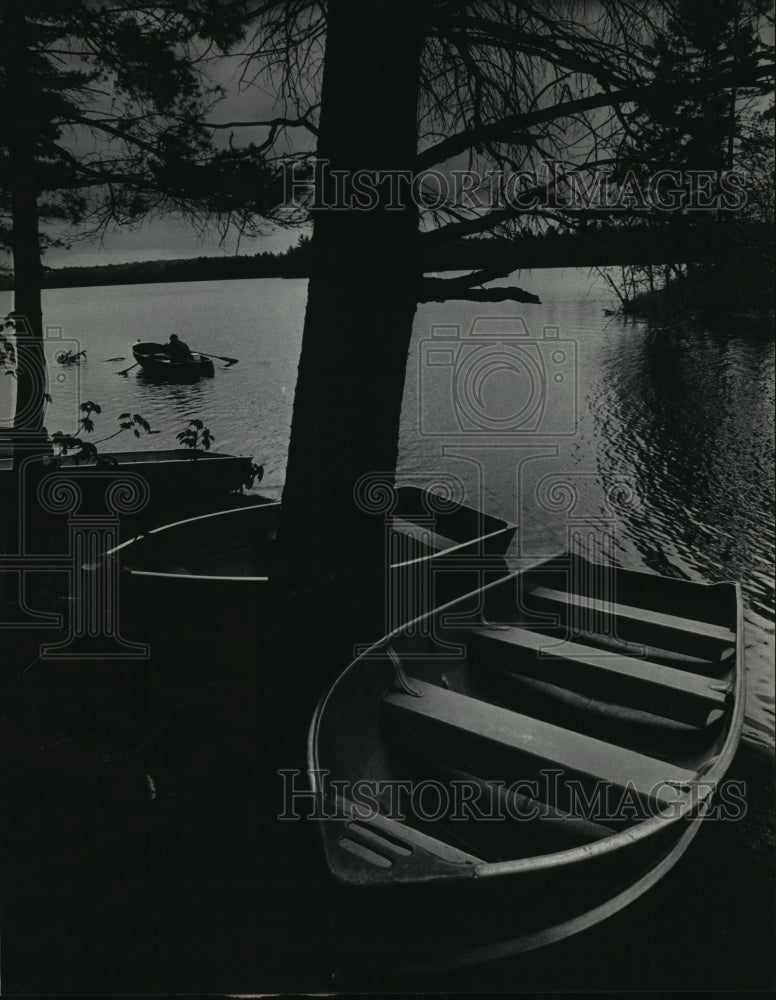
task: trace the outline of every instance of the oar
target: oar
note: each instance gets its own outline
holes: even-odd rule
[[[120,360],[125,360],[125,356],[118,356],[120,357],[115,357],[108,359],[102,359],[103,363],[122,361]]]
[[[119,375],[126,376],[129,371],[138,366],[139,363],[135,362],[137,363],[135,363],[124,370],[120,371],[115,374]]]
[[[199,351],[195,352],[203,356],[224,361],[227,363],[227,367],[239,362],[239,359],[228,357],[209,354]]]

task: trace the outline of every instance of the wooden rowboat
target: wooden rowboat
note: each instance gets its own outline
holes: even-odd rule
[[[356,660],[336,680],[320,702],[310,730],[308,761],[326,864],[337,889],[333,906],[341,950],[354,961],[367,954],[418,970],[438,970],[505,957],[551,943],[601,921],[643,893],[676,864],[714,802],[739,741],[743,718],[742,611],[738,584],[705,585],[606,567],[567,553],[487,584],[386,636]]]
[[[141,475],[149,484],[151,502],[170,500],[178,502],[185,496],[231,492],[251,483],[252,459],[216,452],[208,452],[197,449],[166,449],[157,451],[100,452],[98,456],[80,461],[73,455],[61,459],[56,467],[48,468],[44,460],[37,458],[28,460],[28,468],[35,474],[65,475],[78,471],[80,479],[91,470],[99,470],[102,476],[107,472],[117,475],[128,472]],[[9,482],[13,469],[12,457],[0,458],[0,484],[7,477]]]
[[[127,541],[106,553],[106,557],[119,560],[127,592],[136,584],[146,596],[149,585],[161,587],[169,600],[179,593],[181,601],[188,601],[192,594],[204,595],[228,594],[231,601],[255,602],[273,573],[280,503],[266,503],[215,512],[163,525]],[[447,504],[412,486],[397,489],[397,506],[388,523],[391,530],[391,564],[406,580],[416,576],[429,559],[440,565],[452,559],[459,575],[461,560],[487,561],[503,575],[507,570],[504,555],[515,533],[515,525],[456,503]],[[429,504],[434,514],[429,517]]]
[[[260,629],[264,621],[273,619],[273,599],[270,583],[275,573],[276,537],[280,506],[277,502],[216,512],[163,525],[111,549],[104,558],[117,561],[121,572],[121,608],[127,634],[159,635],[175,629],[180,618],[190,618],[194,607],[200,645],[209,635],[242,634],[249,627]],[[503,557],[514,535],[515,526],[456,503],[448,504],[418,488],[398,488],[395,510],[386,522],[391,547],[389,580],[394,599],[390,602],[390,622],[405,621],[436,603],[457,594],[467,577],[460,572],[460,561],[476,563],[483,572],[490,565],[502,576],[508,571]],[[429,563],[440,568],[438,590],[434,594],[423,586]]]
[[[211,377],[215,374],[212,359],[196,353],[192,353],[192,362],[181,362],[173,361],[165,345],[152,342],[144,342],[133,345],[132,349],[135,360],[140,366],[144,374],[161,380],[172,381],[186,381],[202,377]]]
[[[201,592],[211,588],[214,593],[255,587],[267,582],[273,558],[280,504],[271,502],[210,513],[162,525],[117,546],[106,553],[106,558],[119,560],[126,588],[134,585],[147,593],[147,587],[162,587],[170,599],[178,592],[185,601],[193,589]]]

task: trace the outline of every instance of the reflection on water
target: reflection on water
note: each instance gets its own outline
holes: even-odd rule
[[[727,338],[702,334],[680,338],[663,332],[638,332],[636,336],[625,332],[600,373],[594,397],[601,474],[624,469],[639,479],[641,490],[649,505],[649,523],[632,520],[630,529],[647,566],[663,573],[677,557],[719,579],[720,573],[737,578],[746,570],[755,571],[744,586],[755,608],[761,613],[773,604],[773,588],[767,550],[761,543],[762,531],[773,518],[773,381],[764,382],[773,365],[773,339],[732,332]]]
[[[773,652],[774,602],[772,547],[774,512],[774,343],[771,335],[749,331],[743,324],[716,332],[673,334],[649,330],[645,324],[604,318],[603,310],[612,305],[609,293],[582,271],[545,270],[521,276],[517,283],[541,295],[542,306],[472,305],[456,301],[419,308],[408,363],[400,449],[400,471],[405,480],[457,476],[487,512],[519,521],[525,550],[553,552],[567,544],[567,516],[551,505],[563,479],[573,482],[574,518],[596,522],[611,515],[612,488],[627,487],[639,501],[616,508],[616,557],[622,565],[700,581],[741,580],[745,599],[748,677],[747,738],[774,742]],[[87,364],[52,370],[49,430],[75,429],[79,400],[92,399],[102,405],[94,438],[112,433],[123,410],[142,414],[159,433],[139,441],[125,434],[110,441],[110,449],[175,447],[175,436],[191,418],[201,419],[214,432],[216,449],[253,457],[267,469],[261,491],[278,497],[282,487],[306,293],[304,280],[261,280],[56,290],[45,292],[45,317],[74,349],[88,348]],[[546,326],[574,345],[577,381],[572,433],[557,437],[502,433],[477,436],[467,424],[457,436],[449,414],[427,410],[452,403],[429,395],[428,342],[435,326],[460,326],[464,338],[476,319],[486,319],[521,315],[533,342],[540,343]],[[131,344],[139,339],[163,340],[176,331],[193,349],[239,357],[240,363],[190,385],[165,385],[115,373],[132,362]],[[471,384],[484,395],[473,402],[500,417],[525,411],[513,401],[532,387],[528,365],[511,380],[500,376]],[[568,393],[553,393],[549,372],[565,373],[566,358],[547,370],[546,428],[569,430]],[[365,316],[365,374],[368,378],[368,320]],[[124,363],[102,360],[124,355]],[[11,305],[4,294],[0,308]]]
[[[650,329],[645,323],[604,318],[603,309],[610,306],[605,288],[592,288],[583,272],[540,271],[520,282],[541,296],[543,305],[517,307],[537,341],[545,325],[558,325],[560,337],[576,341],[578,364],[577,432],[573,437],[541,438],[543,454],[529,455],[540,439],[504,432],[489,440],[424,436],[417,411],[428,398],[418,360],[434,327],[455,323],[468,330],[485,310],[457,302],[423,307],[418,314],[405,394],[401,470],[413,481],[458,476],[490,513],[518,520],[527,553],[550,553],[568,545],[566,521],[612,526],[616,556],[622,566],[705,582],[740,581],[744,595],[748,684],[746,735],[749,739],[774,743],[774,592],[772,544],[774,525],[774,340],[771,330],[753,330],[743,322],[720,331],[672,333]],[[508,411],[499,395],[506,389],[494,381],[481,387],[483,395],[491,391],[494,412]],[[632,500],[616,505],[616,522],[612,522],[612,498],[619,494]],[[560,517],[552,505],[553,490],[558,505],[567,502]],[[564,405],[548,391],[547,406]],[[492,307],[491,316],[507,314],[504,306]]]
[[[740,580],[745,595],[747,655],[749,674],[750,730],[773,734],[773,655],[772,651],[774,587],[771,541],[774,528],[774,337],[743,325],[720,332],[674,334],[625,328],[600,369],[593,393],[600,472],[603,478],[617,471],[636,476],[646,503],[644,516],[634,517],[625,512],[627,530],[645,564],[656,572],[712,581]]]

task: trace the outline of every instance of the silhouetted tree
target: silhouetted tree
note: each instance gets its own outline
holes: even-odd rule
[[[761,59],[769,53],[759,37],[758,30],[764,7],[763,3],[746,0],[707,0],[703,3],[680,0],[670,5],[666,25],[643,50],[654,62],[654,82],[662,85],[659,96],[643,103],[626,116],[627,129],[620,157],[625,167],[631,163],[650,169],[673,168],[722,171],[733,168],[746,104],[769,86],[763,79],[760,86],[751,86],[758,78]]]
[[[348,619],[359,598],[374,601],[374,576],[382,572],[384,557],[381,519],[365,513],[353,497],[365,475],[382,471],[390,482],[395,467],[408,348],[417,301],[424,296],[419,250],[466,236],[514,228],[530,220],[557,219],[558,213],[541,205],[530,209],[501,198],[475,205],[453,197],[420,196],[403,179],[436,168],[446,177],[454,167],[520,171],[552,156],[570,170],[591,170],[609,156],[613,133],[622,126],[620,114],[665,86],[654,82],[653,61],[642,45],[665,23],[664,7],[609,0],[588,8],[575,3],[496,0],[382,0],[366,8],[355,0],[331,0],[324,7],[306,0],[269,2],[263,4],[251,44],[265,71],[282,80],[288,104],[316,109],[320,97],[316,157],[329,168],[316,173],[310,282],[283,503],[281,535],[296,584],[319,596],[333,593],[332,618]],[[347,197],[357,171],[376,171],[385,179],[367,207]],[[526,262],[505,258],[500,269],[481,270],[447,287],[457,296]],[[345,190],[345,209],[327,210]],[[432,297],[446,297],[438,281]],[[513,300],[531,300],[516,288]]]
[[[710,0],[704,3],[680,0],[667,5],[667,21],[643,49],[653,62],[653,81],[659,88],[654,99],[643,102],[623,115],[623,128],[616,154],[615,178],[622,180],[627,174],[638,177],[644,185],[660,171],[684,171],[683,194],[673,199],[673,208],[665,198],[660,211],[648,203],[633,212],[658,228],[694,229],[696,244],[707,248],[704,266],[715,275],[712,281],[716,294],[729,282],[737,284],[735,273],[740,265],[739,253],[742,241],[747,241],[739,223],[750,215],[740,200],[748,195],[737,178],[726,184],[731,172],[744,169],[742,158],[751,115],[773,82],[762,75],[762,63],[771,53],[761,39],[761,28],[769,5],[757,0]],[[652,268],[635,270],[636,281],[653,289]],[[695,171],[696,190],[688,180]],[[626,225],[633,220],[621,217],[620,222]],[[665,270],[667,281],[672,269]]]
[[[17,407],[14,429],[15,454],[42,447],[45,373],[41,301],[42,253],[57,240],[47,232],[49,225],[83,235],[166,211],[182,212],[201,222],[216,215],[226,225],[233,220],[248,226],[258,215],[270,215],[280,195],[277,171],[266,163],[258,146],[250,145],[239,150],[215,148],[205,116],[222,92],[207,79],[207,46],[224,49],[241,38],[242,6],[210,0],[159,0],[126,4],[87,0],[1,0],[0,17],[0,206],[7,218],[0,235],[12,252],[14,271],[14,311],[18,327]]]

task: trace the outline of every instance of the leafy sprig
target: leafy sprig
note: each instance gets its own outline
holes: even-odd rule
[[[120,430],[131,430],[135,437],[139,437],[141,430],[148,434],[152,433],[150,425],[139,413],[132,414],[126,412],[119,415]]]
[[[78,429],[74,434],[58,431],[51,434],[52,445],[60,451],[52,460],[54,464],[59,464],[63,458],[72,453],[73,460],[78,464],[94,460],[100,465],[117,463],[103,456],[99,456],[96,444],[83,439],[80,435],[93,433],[95,424],[92,415],[102,413],[101,406],[90,400],[80,404],[79,410],[83,415],[78,420]],[[148,421],[141,415],[127,412],[119,415],[119,430],[98,442],[108,440],[127,430],[131,430],[137,438],[142,431],[148,434],[157,433],[152,430]],[[51,401],[50,395],[45,394],[47,401]]]
[[[205,427],[202,421],[197,419],[189,420],[189,425],[182,431],[177,434],[177,439],[183,447],[187,447],[193,450],[202,449],[206,451],[209,450],[214,437],[209,428]]]

